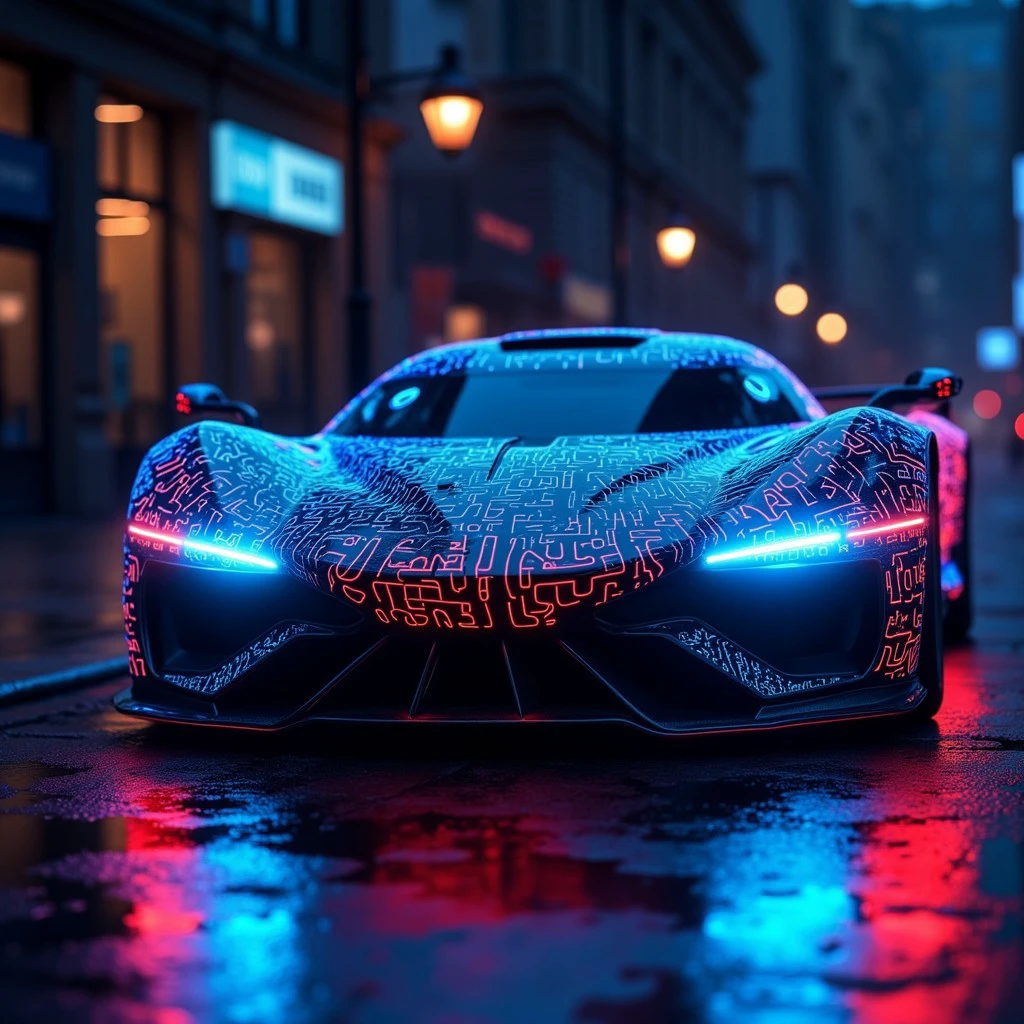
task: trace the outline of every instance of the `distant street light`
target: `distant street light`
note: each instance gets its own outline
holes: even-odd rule
[[[794,282],[788,282],[779,287],[775,294],[775,304],[778,311],[784,315],[791,317],[799,316],[807,309],[809,302],[808,291],[801,285]]]
[[[816,328],[819,339],[826,344],[833,345],[840,343],[846,336],[848,332],[848,325],[846,319],[840,314],[833,312],[828,312],[819,317]]]
[[[696,244],[696,233],[688,221],[680,216],[674,216],[671,223],[657,232],[657,246],[662,262],[667,268],[684,268],[691,260]]]
[[[441,53],[441,64],[422,96],[420,110],[432,142],[439,151],[450,156],[458,155],[471,144],[483,109],[483,104],[478,93],[459,68],[459,52],[455,46],[444,46]]]

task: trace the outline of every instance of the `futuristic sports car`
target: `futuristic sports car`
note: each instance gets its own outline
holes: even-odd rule
[[[123,608],[133,684],[115,699],[123,712],[164,720],[273,730],[303,721],[618,721],[665,733],[715,732],[894,714],[933,715],[942,701],[942,620],[956,633],[969,625],[966,553],[967,436],[940,412],[961,384],[948,370],[920,369],[905,384],[879,389],[832,389],[823,398],[868,401],[827,415],[818,399],[773,357],[753,345],[721,337],[637,329],[525,332],[430,350],[401,362],[358,395],[317,435],[292,439],[261,431],[255,411],[208,385],[189,385],[177,395],[179,413],[220,415],[190,425],[155,445],[141,465],[130,500],[125,538]]]

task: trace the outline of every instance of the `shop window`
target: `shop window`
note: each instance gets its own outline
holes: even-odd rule
[[[26,70],[8,61],[0,60],[0,132],[17,136],[27,136],[31,134],[31,104],[30,77]]]
[[[226,0],[225,6],[238,20],[261,32],[272,35],[275,41],[284,47],[295,48],[300,44],[304,7],[302,0]]]
[[[41,443],[41,422],[39,372],[40,359],[38,341],[38,256],[30,251],[0,246],[0,449],[5,451],[32,449]]]
[[[456,305],[449,307],[445,314],[445,340],[451,342],[477,339],[485,336],[485,314],[483,308],[477,305]]]
[[[119,97],[103,96],[96,109],[98,177],[101,194],[96,210],[100,293],[99,306],[104,388],[108,412],[107,431],[109,442],[130,460],[138,450],[147,447],[165,431],[170,390],[164,373],[166,297],[164,293],[166,249],[166,213],[164,205],[162,122],[158,115]]]
[[[302,295],[302,249],[297,241],[268,232],[252,232],[249,236],[249,269],[246,276],[246,309],[245,346],[247,366],[248,392],[254,405],[259,409],[268,427],[282,433],[299,434],[305,431],[303,338]]]

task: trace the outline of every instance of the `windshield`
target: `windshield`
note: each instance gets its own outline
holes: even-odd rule
[[[349,409],[335,425],[333,433],[348,435],[442,437],[546,437],[584,435],[686,432],[777,425],[805,419],[806,415],[788,380],[775,370],[742,366],[692,369],[583,370],[564,373],[530,371],[400,378],[382,383]]]

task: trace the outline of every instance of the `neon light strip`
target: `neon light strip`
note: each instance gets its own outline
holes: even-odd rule
[[[837,532],[826,531],[817,535],[797,538],[764,544],[759,544],[739,550],[712,554],[707,556],[706,563],[711,564],[742,559],[760,557],[766,555],[789,551],[821,546],[839,542],[841,535]]]
[[[846,538],[851,540],[874,535],[885,534],[916,526],[923,525],[928,520],[923,516],[895,522],[890,521],[879,525],[847,531]]]
[[[261,556],[211,544],[192,539],[145,529],[134,524],[129,524],[128,531],[131,535],[180,547],[184,550],[207,554],[267,569],[278,569],[277,563]]]

